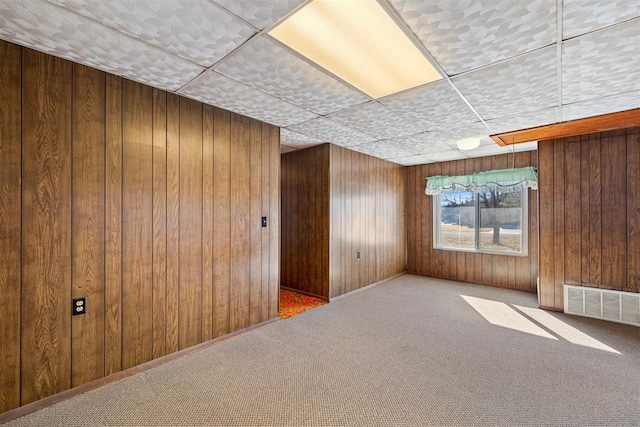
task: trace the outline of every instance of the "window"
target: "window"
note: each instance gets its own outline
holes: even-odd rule
[[[518,255],[527,255],[527,187],[507,188],[494,187],[484,189],[480,192],[463,189],[440,193],[434,196],[434,222],[435,248],[440,249]]]

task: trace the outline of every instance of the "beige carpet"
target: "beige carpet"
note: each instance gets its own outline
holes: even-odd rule
[[[535,295],[407,275],[336,301],[290,319],[279,321],[164,365],[63,402],[7,424],[11,426],[337,426],[514,425],[548,426],[554,425],[640,425],[640,328],[544,312],[535,311]]]

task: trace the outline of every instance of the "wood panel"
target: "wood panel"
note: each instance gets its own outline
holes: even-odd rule
[[[71,384],[71,316],[71,152],[72,66],[69,62],[27,49],[23,49],[22,138],[22,305],[21,346],[23,350],[21,361],[21,403],[26,404],[69,388]]]
[[[563,283],[637,292],[638,246],[633,238],[637,235],[638,213],[638,198],[636,182],[640,163],[638,152],[638,128],[540,142],[540,185],[540,293],[542,306],[558,309],[563,309]]]
[[[167,110],[167,130],[166,137],[167,151],[166,170],[167,176],[166,180],[167,190],[166,198],[167,206],[167,224],[166,235],[167,254],[166,277],[166,308],[165,333],[166,341],[165,348],[167,353],[177,352],[179,348],[179,281],[180,259],[179,243],[180,231],[180,98],[172,94],[167,94],[166,106]]]
[[[230,332],[277,318],[278,313],[280,229],[279,202],[280,153],[279,128],[89,68],[0,41],[0,287],[0,331],[2,335],[0,374],[0,413]],[[71,297],[87,296],[87,314],[72,317]],[[268,226],[262,229],[260,217],[268,216]]]
[[[22,50],[15,45],[0,42],[0,157],[1,161],[0,174],[0,243],[0,293],[1,297],[0,308],[0,334],[2,341],[0,348],[0,385],[0,413],[13,409],[20,405],[20,364],[21,286],[21,230],[20,225],[21,209],[21,61]]]
[[[489,285],[532,292],[536,292],[537,266],[532,265],[538,245],[537,232],[537,191],[529,191],[528,210],[528,255],[523,257],[517,256],[458,252],[434,249],[433,232],[433,198],[424,194],[426,177],[437,175],[458,174],[469,174],[498,168],[535,166],[537,162],[537,154],[529,152],[429,164],[407,167],[407,212],[406,216],[407,240],[407,269],[409,273],[452,280]]]
[[[167,118],[166,109],[167,105],[165,92],[157,89],[153,89],[153,147],[152,151],[153,197],[153,245],[152,326],[153,335],[152,346],[152,355],[154,359],[167,354],[166,347],[167,266]]]
[[[123,242],[122,342],[122,365],[124,369],[152,360],[152,314],[153,270],[152,266],[153,234],[153,165],[152,88],[128,80],[124,80],[123,89]]]
[[[255,324],[260,322],[262,318],[261,302],[262,298],[262,258],[261,256],[262,244],[261,240],[262,236],[262,200],[261,193],[262,163],[262,130],[261,123],[255,120],[251,120],[249,141],[250,163],[249,167],[250,175],[250,209],[249,213],[250,237],[250,245],[249,256],[250,260],[249,289],[249,324]]]
[[[106,119],[105,140],[106,144],[105,157],[105,306],[105,375],[110,375],[121,371],[122,367],[122,255],[122,168],[123,151],[122,130],[122,91],[123,79],[112,75],[106,75]]]
[[[214,228],[214,163],[213,159],[214,141],[214,111],[213,106],[203,105],[203,135],[202,158],[202,199],[203,203],[202,218],[203,225],[202,240],[202,341],[214,339],[213,330],[214,311],[213,306],[213,262],[214,254],[213,250]]]
[[[325,298],[329,298],[329,266],[328,262],[329,210],[329,144],[325,144],[311,148],[292,152],[282,156],[282,223],[283,227],[282,240],[283,251],[281,260],[282,264],[281,285]]]
[[[214,235],[214,263],[213,267],[214,289],[214,321],[213,325],[214,337],[221,336],[230,332],[229,320],[230,288],[230,250],[231,242],[230,238],[231,208],[230,186],[231,180],[231,116],[229,112],[214,108],[214,198],[216,202],[214,206],[214,219],[217,229]]]
[[[104,253],[105,187],[105,73],[75,63],[73,67],[72,144],[72,242],[71,252],[72,298],[87,297],[87,313],[72,318],[72,387],[103,377],[105,369],[104,352],[105,317],[104,309],[105,305]]]
[[[180,188],[179,195],[179,252],[180,256],[179,277],[179,318],[178,322],[179,344],[179,349],[187,348],[202,341],[202,209],[203,205],[202,166],[202,103],[184,98],[180,98],[180,137],[179,184]]]
[[[248,173],[240,176],[234,176],[231,180],[231,257],[230,296],[231,300],[230,307],[230,327],[232,332],[247,326],[249,317],[249,268],[245,268],[245,261],[249,259],[250,243],[250,233],[246,232],[250,229],[250,176]],[[250,166],[249,119],[232,113],[231,118],[231,140],[232,148],[230,161],[234,168],[249,171]]]
[[[282,285],[326,298],[332,298],[405,271],[405,176],[403,167],[337,146],[325,144],[282,155],[282,198],[283,202],[282,261]]]

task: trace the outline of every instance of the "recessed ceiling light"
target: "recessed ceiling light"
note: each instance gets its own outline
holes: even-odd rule
[[[297,52],[375,99],[440,79],[441,76],[420,51],[376,0],[313,0],[268,33],[273,37]]]

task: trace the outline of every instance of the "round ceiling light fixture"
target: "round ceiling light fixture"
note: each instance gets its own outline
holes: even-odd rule
[[[456,144],[459,150],[471,150],[476,148],[480,146],[481,138],[479,137],[470,137],[466,138],[460,139],[456,141]]]

